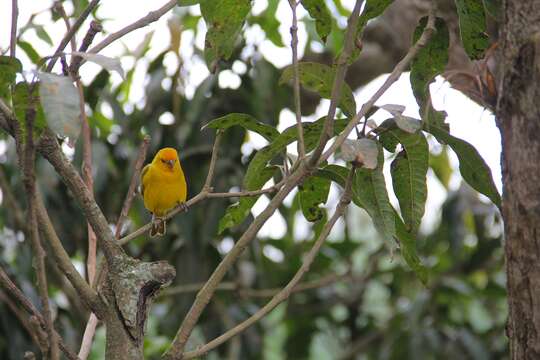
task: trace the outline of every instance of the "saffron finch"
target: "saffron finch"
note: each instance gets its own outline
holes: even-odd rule
[[[158,151],[152,162],[144,167],[141,174],[141,191],[144,201],[144,205],[152,214],[152,226],[150,232],[150,237],[160,236],[164,235],[166,231],[166,224],[164,216],[172,209],[176,206],[184,204],[187,194],[187,186],[185,177],[179,160],[177,151],[173,148],[167,147]]]

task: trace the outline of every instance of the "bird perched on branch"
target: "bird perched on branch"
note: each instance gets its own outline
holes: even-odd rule
[[[179,160],[177,151],[173,148],[162,148],[155,156],[152,162],[144,167],[141,174],[141,191],[144,201],[144,205],[152,214],[152,226],[150,232],[150,237],[160,236],[164,235],[166,231],[166,225],[165,214],[176,206],[184,204],[187,194],[187,186],[185,177]]]

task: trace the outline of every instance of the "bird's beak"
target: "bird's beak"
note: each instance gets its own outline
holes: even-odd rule
[[[175,160],[173,159],[171,160],[166,160],[166,162],[171,169],[174,167]]]

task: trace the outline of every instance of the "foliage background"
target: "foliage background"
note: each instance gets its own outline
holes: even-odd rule
[[[337,359],[354,354],[359,359],[504,359],[508,352],[504,330],[506,307],[499,212],[465,184],[457,184],[448,151],[431,140],[430,179],[444,192],[442,210],[428,208],[429,226],[422,226],[416,249],[430,268],[430,282],[426,288],[407,267],[398,252],[390,254],[363,211],[351,206],[344,221],[331,234],[305,280],[314,281],[330,274],[346,275],[326,286],[298,293],[261,322],[209,355],[209,359],[229,358],[264,359]],[[200,128],[213,119],[232,112],[242,112],[283,130],[283,111],[292,107],[292,88],[278,83],[282,71],[274,63],[290,61],[263,57],[250,37],[261,36],[287,52],[288,39],[279,33],[278,0],[269,0],[250,16],[229,60],[221,64],[220,74],[213,75],[204,70],[204,56],[196,41],[205,31],[198,7],[178,8],[169,16],[170,47],[161,53],[152,52],[152,30],[140,30],[137,42],[127,43],[122,58],[127,80],[122,81],[105,71],[82,71],[87,84],[85,97],[93,134],[95,197],[111,224],[116,222],[127,189],[138,147],[145,133],[152,137],[150,154],[164,146],[178,147],[192,196],[202,187],[207,171],[214,131]],[[312,245],[314,230],[299,210],[297,194],[290,196],[271,225],[280,230],[265,229],[225,280],[234,285],[232,290],[219,291],[196,329],[188,348],[203,344],[249,316],[265,303],[265,298],[246,295],[245,289],[266,289],[284,286],[301,264],[302,254]],[[167,260],[177,269],[176,286],[204,282],[248,222],[217,235],[218,223],[230,201],[214,199],[201,203],[169,223],[167,236],[158,240],[141,237],[125,247],[132,256],[146,260]],[[86,241],[86,227],[81,213],[51,167],[41,159],[37,163],[39,186],[54,224],[68,253],[84,272]],[[2,201],[0,209],[0,261],[34,303],[38,304],[30,246],[18,229],[13,210]],[[225,133],[217,166],[216,191],[228,191],[241,185],[247,163],[264,141],[255,134],[235,127]],[[152,310],[148,325],[145,351],[147,358],[158,358],[173,336],[196,293],[163,294]],[[46,258],[57,327],[72,348],[78,348],[88,313],[50,258]],[[19,359],[25,350],[37,350],[14,313],[4,292],[0,292],[0,358]],[[338,1],[332,1],[333,30],[324,44],[316,34],[314,22],[304,12],[300,27],[305,30],[304,58],[320,53],[333,57],[341,49],[343,21],[349,10]],[[33,39],[48,43],[61,21],[48,10],[20,37],[19,46],[31,62],[36,60]],[[0,167],[18,199],[25,198],[12,140],[0,134]],[[308,92],[303,96],[306,119],[315,119],[326,103]],[[129,229],[138,228],[150,219],[139,198],[129,214]],[[91,359],[104,358],[104,329],[97,332]],[[64,1],[75,17],[86,1]],[[63,147],[79,166],[81,150],[79,142],[74,149]],[[333,209],[339,190],[332,184],[331,197],[323,209]],[[120,14],[103,14],[98,11],[95,15],[104,22]],[[166,35],[155,31],[154,38]]]

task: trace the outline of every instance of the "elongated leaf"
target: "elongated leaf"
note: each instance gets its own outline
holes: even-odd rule
[[[23,41],[18,41],[17,44],[24,52],[34,64],[39,64],[41,60],[41,57],[37,52],[32,46],[30,43]]]
[[[484,5],[482,1],[474,0],[455,0],[455,2],[459,18],[460,33],[464,49],[472,60],[476,60],[481,59],[485,51],[489,45],[489,41],[486,29],[486,23],[484,9]]]
[[[436,30],[427,45],[421,49],[411,63],[411,68],[410,79],[412,88],[417,102],[422,111],[424,108],[424,104],[429,95],[429,84],[433,81],[435,76],[443,72],[448,60],[449,33],[445,22],[441,19],[437,18],[435,24]],[[427,23],[427,17],[423,17],[420,21],[414,33],[414,43],[418,40],[424,30]]]
[[[356,171],[355,182],[354,186],[356,189],[359,199],[363,205],[362,207],[366,210],[373,220],[375,227],[383,238],[392,246],[394,238],[396,234],[395,229],[394,210],[391,205],[389,200],[384,177],[382,170],[383,169],[384,159],[382,148],[380,147],[378,161],[377,169],[369,169],[361,168]]]
[[[48,45],[53,46],[53,42],[51,38],[47,32],[45,30],[44,26],[40,25],[35,25],[34,30],[36,31],[36,35],[42,40],[48,44]]]
[[[427,268],[423,265],[417,253],[416,244],[416,240],[415,236],[407,231],[405,226],[397,214],[394,214],[396,233],[398,239],[400,243],[400,247],[401,253],[405,261],[412,270],[413,270],[424,285],[427,285],[428,281],[428,277],[429,273]]]
[[[315,222],[323,219],[324,215],[323,209],[319,208],[319,205],[326,203],[330,187],[330,181],[326,179],[312,176],[305,180],[301,186],[299,186],[299,199],[303,215],[309,222]]]
[[[221,129],[225,130],[233,126],[240,126],[248,130],[254,131],[262,136],[266,139],[271,142],[278,136],[279,136],[279,132],[273,127],[269,125],[259,122],[252,116],[247,114],[239,113],[231,113],[225,116],[212,120],[202,128],[206,128]]]
[[[125,74],[120,62],[119,58],[113,58],[98,54],[91,53],[77,52],[73,52],[70,54],[74,55],[79,56],[88,61],[95,63],[99,65],[105,69],[112,72],[113,71],[117,72],[125,80]]]
[[[442,151],[438,154],[434,155],[433,153],[430,153],[429,160],[429,164],[435,175],[446,189],[448,189],[449,184],[452,173],[452,168],[449,161],[447,147],[444,145]]]
[[[301,0],[301,2],[304,7],[308,12],[310,16],[316,20],[316,29],[318,34],[324,43],[327,38],[331,31],[332,22],[332,18],[324,0]]]
[[[16,73],[21,72],[22,70],[22,65],[18,59],[7,56],[0,56],[0,98],[8,98],[10,90],[9,87],[14,84],[16,77]]]
[[[303,86],[312,91],[317,92],[322,98],[330,99],[333,84],[335,76],[335,70],[328,66],[320,63],[302,62],[299,65],[300,80]],[[345,83],[344,84],[341,93],[341,98],[339,104],[339,106],[346,115],[350,117],[354,116],[356,113],[356,105],[351,88]],[[283,84],[286,83],[293,79],[294,72],[292,64],[284,69],[279,83]]]
[[[41,102],[49,128],[59,136],[69,138],[73,143],[78,137],[81,129],[80,102],[78,92],[71,80],[67,77],[46,73],[38,73],[41,82],[39,90]]]
[[[254,196],[252,197],[241,197],[238,202],[233,204],[228,207],[224,216],[220,220],[218,228],[218,233],[220,234],[226,229],[240,224],[249,214],[251,209],[260,196]],[[271,179],[273,175],[277,170],[277,166],[271,166],[263,169],[259,175],[259,178],[255,179],[246,190],[256,190],[261,188],[267,181]]]
[[[250,190],[258,190],[267,181],[262,181],[261,175],[268,167],[268,162],[285,150],[287,145],[297,140],[298,131],[296,125],[288,128],[282,133],[271,143],[257,152],[249,164],[243,182],[243,188]],[[248,199],[241,199],[238,205],[231,205],[220,222],[219,231],[221,233],[226,229],[241,223],[249,213],[249,211],[255,202]],[[321,118],[315,122],[309,123],[303,123],[304,135],[304,140],[307,152],[313,150],[317,143],[326,118]],[[346,119],[335,120],[334,124],[335,133],[342,131],[347,123]]]
[[[429,163],[429,150],[427,141],[422,133],[411,134],[397,128],[382,133],[381,138],[391,137],[402,145],[403,149],[391,164],[391,171],[393,188],[400,205],[401,212],[408,231],[415,234],[419,226],[424,213],[427,191],[426,177]]]
[[[215,72],[217,66],[217,62],[221,59],[228,59],[232,53],[236,39],[242,28],[245,19],[251,8],[251,0],[223,0],[219,1],[209,0],[203,0],[200,5],[202,14],[208,28],[205,40],[205,59],[210,71]]]
[[[459,166],[460,172],[464,180],[474,189],[488,197],[494,204],[500,208],[501,204],[501,198],[493,180],[491,170],[476,149],[469,143],[453,136],[448,133],[445,128],[431,124],[429,128],[425,126],[425,130],[433,134],[438,141],[443,144],[448,144],[456,154],[459,160]]]
[[[395,221],[395,237],[399,240],[401,253],[408,266],[412,269],[423,283],[427,285],[428,275],[428,270],[422,263],[417,254],[415,236],[408,232],[407,231],[405,226],[395,211],[393,209],[392,214],[392,220]],[[332,164],[320,169],[315,175],[335,182],[344,188],[349,170],[351,169],[341,166]],[[353,194],[352,201],[358,206],[366,209],[364,201],[359,192],[363,190],[357,187],[353,187]]]

